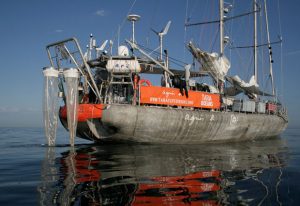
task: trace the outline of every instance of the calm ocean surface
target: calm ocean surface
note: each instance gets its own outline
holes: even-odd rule
[[[68,147],[68,133],[59,128],[56,147],[46,147],[43,129],[35,128],[0,128],[0,205],[207,205],[300,205],[300,128],[289,128],[278,138],[263,141],[210,145],[97,145],[81,140],[76,140],[77,145],[73,148]]]

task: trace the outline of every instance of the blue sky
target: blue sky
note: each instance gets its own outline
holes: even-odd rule
[[[143,16],[136,26],[136,38],[138,42],[151,48],[156,48],[158,44],[157,38],[149,29],[153,28],[160,31],[170,19],[172,23],[169,32],[164,41],[165,48],[169,50],[170,56],[191,63],[191,56],[184,48],[184,42],[192,40],[206,50],[218,51],[218,41],[214,41],[216,34],[216,26],[212,25],[184,30],[184,23],[186,16],[190,18],[190,22],[196,22],[216,19],[218,1],[206,0],[189,0],[187,5],[187,0],[135,0],[111,0],[107,1],[99,0],[91,0],[87,1],[79,0],[28,0],[24,1],[10,0],[2,0],[0,10],[0,29],[1,33],[0,46],[1,73],[0,78],[0,126],[42,126],[43,67],[49,65],[45,49],[47,44],[73,36],[78,38],[83,49],[88,42],[89,33],[93,33],[99,43],[107,39],[113,39],[116,46],[118,26],[121,25],[120,42],[123,43],[125,38],[129,39],[131,28],[129,23],[124,20],[129,11]],[[280,45],[274,45],[274,67],[277,85],[281,98],[288,108],[291,125],[300,125],[300,100],[299,81],[300,71],[299,67],[300,51],[299,35],[300,31],[300,1],[295,0],[269,0],[269,15],[272,40],[277,40],[277,35],[282,34],[283,38],[283,65],[281,73],[280,52]],[[226,25],[226,32],[232,39],[235,45],[251,45],[251,17],[244,17],[240,22],[236,20]],[[232,51],[227,48],[226,53],[232,62],[231,74],[240,71],[246,80],[249,76],[246,71],[251,71],[251,56],[249,51]],[[251,6],[251,0],[236,1],[228,0],[234,3],[234,15],[249,11]],[[259,65],[266,67],[267,58],[264,62],[261,54]],[[264,42],[265,37],[261,36],[259,41]],[[263,79],[266,74],[266,69],[261,78]],[[238,57],[242,55],[247,56],[244,58]],[[242,71],[243,66],[247,69]],[[280,6],[278,11],[278,1]]]

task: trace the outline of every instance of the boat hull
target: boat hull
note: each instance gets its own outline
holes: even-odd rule
[[[287,127],[287,121],[283,118],[276,115],[247,113],[225,112],[206,110],[196,110],[182,109],[167,107],[152,107],[146,106],[118,105],[108,105],[103,111],[101,119],[90,119],[85,122],[78,124],[77,136],[87,139],[91,139],[97,142],[106,141],[152,143],[175,144],[196,144],[210,142],[218,142],[241,141],[268,138],[277,136]],[[62,119],[63,125],[66,125],[66,121]]]

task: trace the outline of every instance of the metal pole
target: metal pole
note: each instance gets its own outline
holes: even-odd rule
[[[163,51],[162,46],[162,35],[159,35],[160,43],[160,60],[162,60],[162,55],[163,57],[162,51],[163,53],[162,49]]]
[[[92,55],[93,43],[93,36],[91,33],[90,35],[89,50],[88,56],[88,60],[91,60],[92,59]]]
[[[168,82],[169,77],[167,72],[165,70],[164,74],[165,78],[165,85],[166,87],[170,87],[170,86]],[[168,70],[169,66],[167,65],[169,65],[168,58],[168,52],[166,52],[166,56],[165,65]]]
[[[258,82],[257,75],[257,0],[253,0],[253,4],[254,16],[254,79],[256,83]]]
[[[272,53],[270,41],[269,27],[268,22],[267,5],[267,4],[266,0],[264,0],[264,4],[265,18],[266,22],[267,36],[269,52],[269,61],[271,82],[272,90],[272,94],[274,97],[275,93],[274,81],[273,74],[273,70],[272,66],[273,64],[272,57]]]
[[[120,24],[118,27],[118,47],[119,49],[120,36]]]
[[[135,28],[135,23],[133,22],[135,22],[133,19],[132,24],[132,33],[133,37],[132,35],[132,40],[135,44],[135,31],[134,26]]]
[[[132,48],[137,50],[148,58],[161,67],[164,71],[168,73],[169,75],[174,76],[174,73],[172,72],[167,68],[159,62],[153,58],[144,51],[141,49],[134,43],[127,40],[126,39],[127,44],[128,42]]]
[[[220,20],[220,55],[221,57],[224,53],[224,0],[220,0],[219,3]]]

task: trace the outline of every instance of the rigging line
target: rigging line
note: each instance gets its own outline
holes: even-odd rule
[[[184,37],[183,42],[183,48],[184,46],[183,51],[183,55],[185,61],[186,59],[186,48],[185,44],[187,36],[186,38],[187,34],[186,29],[186,26],[184,26],[184,35],[183,39]],[[188,20],[188,16],[187,18],[188,12],[188,1],[190,0],[186,0],[186,5],[185,16],[185,20],[183,21],[187,22]]]
[[[261,54],[261,64],[262,78],[260,78],[262,83],[263,87],[267,87],[267,84],[265,80],[265,67],[264,54],[264,50],[263,48],[259,51]],[[259,20],[260,26],[260,41],[262,42],[264,41],[263,34],[263,22],[262,24],[263,20],[263,12],[258,13],[260,14],[260,20],[259,18],[260,22]],[[258,81],[259,83],[259,79],[258,77]],[[265,89],[264,91],[266,91]]]
[[[283,69],[283,46],[281,41],[280,48],[280,67],[281,75],[280,73],[281,79],[281,91],[282,99],[284,99],[283,93],[284,95],[283,89],[284,91],[284,86]],[[278,18],[279,24],[280,36],[282,36],[282,29],[281,20],[280,5],[279,0],[277,0],[277,6]]]
[[[213,39],[211,38],[216,30],[217,29],[212,26],[214,25],[208,25],[207,31],[208,37],[207,34],[204,38],[204,36],[199,38],[199,43],[200,45],[203,41],[201,43],[200,39],[201,40],[206,37],[207,39],[209,36],[210,43],[209,41],[209,46],[212,47]],[[214,13],[216,9],[215,8],[215,1],[212,1],[210,8],[210,11],[208,16],[210,20],[211,19],[214,17],[215,13]],[[204,29],[206,28],[198,28],[204,32]],[[205,43],[208,40],[204,40]]]
[[[127,15],[126,15],[121,24],[121,25],[118,26],[117,31],[116,33],[115,31],[115,37],[114,35],[113,40],[114,42],[117,37],[119,33],[119,30],[121,30],[125,23],[127,19],[127,17],[131,12],[137,0],[134,0],[129,10],[128,11]]]
[[[154,9],[154,13],[153,11],[152,16],[150,22],[150,28],[153,28],[153,24],[156,16],[158,16],[157,13],[158,13],[158,9],[160,5],[160,2],[162,1],[158,0],[157,0],[155,5],[156,5]],[[147,37],[148,36],[149,36],[151,32],[151,29],[148,29]]]
[[[249,59],[245,60],[243,60],[242,55],[240,51],[241,50],[234,50],[232,51],[236,51],[236,53],[238,60],[239,64],[237,65],[240,65],[239,68],[246,68],[243,70],[238,70],[243,74],[241,75],[247,76],[245,75],[250,73],[250,71],[251,63],[253,59],[253,55],[252,51],[248,56],[249,56]],[[234,42],[231,42],[231,45],[234,45]],[[249,62],[246,62],[247,61]]]
[[[214,35],[214,39],[211,43],[210,47],[210,51],[212,52],[217,40],[218,35],[216,35],[220,32],[217,30],[216,30]]]
[[[187,64],[186,63],[184,64],[177,63],[180,61],[173,58],[169,58],[171,57],[168,58],[172,60],[169,60],[169,61],[178,66],[183,67],[185,67],[183,66]],[[143,48],[143,46],[139,46],[142,48],[146,51],[149,52],[153,52],[154,54],[153,50],[147,49],[148,48]],[[156,55],[157,57],[160,56],[160,53],[156,52]]]
[[[255,46],[254,45],[250,45],[248,46],[244,46],[230,47],[230,49],[239,49],[250,48],[254,48]],[[280,39],[280,40],[272,42],[270,42],[271,45],[276,44],[281,44],[282,43],[282,39]],[[259,47],[268,46],[269,44],[270,43],[266,43],[262,44],[256,46],[258,48]]]
[[[199,43],[203,42],[204,35],[203,34],[205,33],[205,29],[204,28],[200,28],[199,31]],[[208,11],[210,10],[206,9],[205,10],[204,12],[200,12],[202,13],[201,18],[202,19],[204,19],[205,16],[209,16],[209,14],[212,14],[213,8],[210,12]],[[203,8],[207,8],[209,7],[209,2],[207,2],[211,0],[206,0],[208,1],[205,1]]]
[[[198,5],[198,3],[201,1],[196,0],[192,6],[191,5],[191,10],[190,14],[189,19],[191,18]]]
[[[229,32],[227,33],[232,34],[233,32],[232,33],[233,30],[233,22],[231,22]],[[229,50],[229,57],[230,63],[232,60],[232,52],[233,51]],[[232,7],[234,8],[235,4],[235,0],[233,0],[232,3]],[[235,9],[233,9],[232,13],[233,13],[234,16]],[[225,25],[224,29],[225,27],[225,30],[227,30]]]
[[[257,10],[253,11],[237,15],[237,16],[230,17],[224,18],[224,22],[238,18],[250,15],[257,12],[260,12],[260,8]],[[195,26],[203,25],[207,24],[211,24],[218,23],[221,21],[219,20],[214,20],[212,21],[201,22],[195,23],[191,23],[185,24],[186,27]]]
[[[154,51],[152,49],[148,48],[147,47],[140,44],[137,44],[140,48],[145,49],[145,50],[150,52],[150,51],[157,55],[160,55],[160,52]],[[169,56],[169,60],[170,59],[176,62],[181,63],[180,67],[181,66],[189,64],[185,62],[174,58]],[[165,56],[164,54],[163,56]]]

